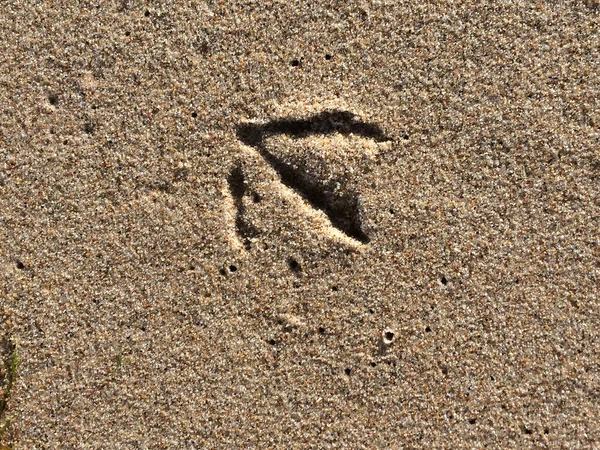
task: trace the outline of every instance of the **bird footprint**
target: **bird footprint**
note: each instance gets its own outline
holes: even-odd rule
[[[337,133],[346,136],[357,136],[379,142],[390,141],[378,125],[361,121],[351,112],[335,110],[323,112],[305,119],[293,119],[287,118],[274,120],[264,124],[243,123],[237,127],[237,136],[243,143],[254,148],[262,157],[278,174],[283,184],[296,192],[314,208],[323,212],[328,218],[331,225],[350,238],[362,244],[369,243],[369,236],[363,231],[360,210],[360,194],[352,189],[348,189],[345,180],[328,177],[309,169],[308,165],[280,156],[269,150],[265,142],[267,138],[284,135],[296,139],[305,138],[316,135],[331,135]],[[245,243],[259,232],[245,220],[245,207],[242,200],[247,188],[243,170],[240,166],[235,166],[231,172],[228,180],[231,193],[237,209],[236,230]]]

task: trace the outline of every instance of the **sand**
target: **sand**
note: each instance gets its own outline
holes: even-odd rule
[[[600,444],[600,17],[596,1],[488,2],[352,1],[348,2],[40,1],[10,0],[0,7],[0,337],[14,343],[19,360],[17,377],[0,420],[11,419],[0,445],[13,449],[392,448],[598,448]]]

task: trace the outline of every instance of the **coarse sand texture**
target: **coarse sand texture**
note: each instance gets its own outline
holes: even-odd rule
[[[347,1],[87,0],[6,0],[0,4],[0,450],[75,449],[510,449],[600,449],[600,5],[597,0],[486,1],[351,0]]]

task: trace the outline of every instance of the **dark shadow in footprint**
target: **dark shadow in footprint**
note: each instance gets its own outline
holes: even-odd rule
[[[334,226],[348,236],[362,243],[369,243],[369,237],[362,231],[359,207],[359,196],[357,192],[349,191],[341,193],[335,188],[336,181],[325,183],[301,168],[298,168],[267,150],[264,141],[267,137],[283,134],[296,138],[303,138],[313,135],[320,135],[338,133],[346,135],[353,134],[380,142],[389,140],[378,125],[364,122],[355,119],[355,115],[349,111],[325,111],[304,120],[290,119],[278,119],[262,125],[254,124],[243,124],[238,126],[237,131],[238,138],[244,143],[257,149],[262,156],[277,172],[285,185],[295,190],[314,207],[324,212]]]
[[[254,237],[258,235],[258,230],[246,221],[245,216],[245,208],[243,200],[247,188],[244,174],[241,166],[235,166],[230,173],[228,179],[229,188],[236,208],[236,232],[246,248],[248,248],[250,244],[250,238]]]

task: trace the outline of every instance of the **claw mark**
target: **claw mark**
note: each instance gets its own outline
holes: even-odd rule
[[[350,192],[340,193],[335,187],[335,182],[324,183],[316,177],[301,169],[296,167],[273,154],[265,146],[264,141],[266,137],[284,134],[296,138],[303,138],[308,136],[338,133],[347,135],[354,134],[380,142],[389,140],[378,125],[364,122],[355,119],[355,115],[350,112],[337,110],[324,112],[304,120],[290,119],[283,119],[275,120],[263,125],[251,124],[241,124],[237,130],[238,138],[244,143],[257,149],[261,155],[279,175],[283,183],[297,192],[310,203],[313,207],[322,211],[327,215],[332,225],[348,236],[362,243],[369,243],[369,238],[362,230],[360,218],[360,199],[358,193]]]
[[[237,212],[236,215],[236,229],[238,234],[246,247],[249,247],[250,243],[250,238],[256,236],[258,232],[255,227],[248,223],[245,218],[245,208],[243,199],[246,193],[246,183],[243,171],[241,166],[235,166],[230,173],[227,181],[229,185],[231,195],[232,195]]]

